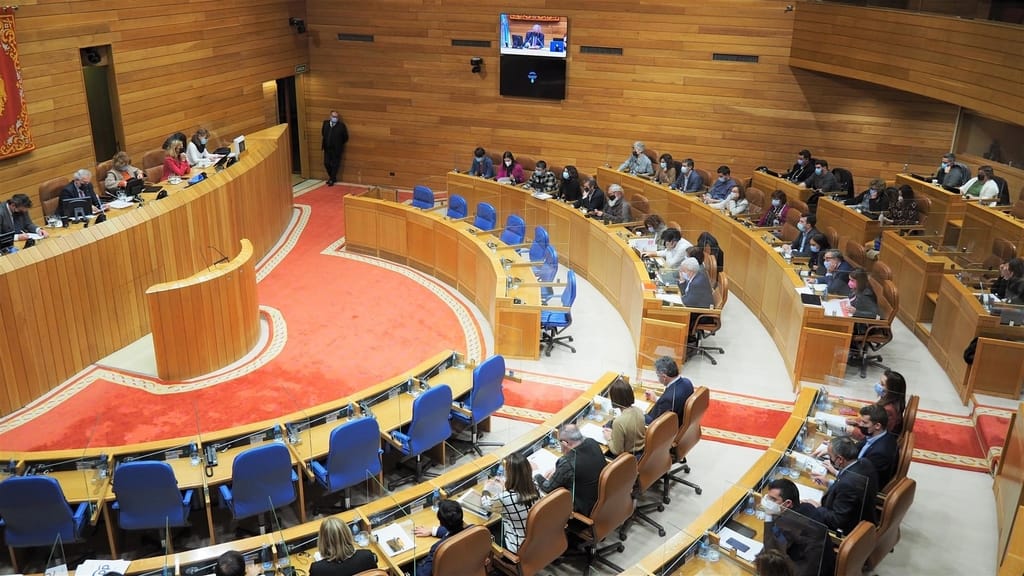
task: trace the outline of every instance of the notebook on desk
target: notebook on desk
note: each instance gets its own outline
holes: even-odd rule
[[[777,178],[781,178],[781,174],[777,172],[766,167],[763,167],[759,170],[764,173],[772,176]]]
[[[910,176],[915,179],[926,183],[931,183],[932,179],[930,176],[925,176],[915,173],[911,173]]]

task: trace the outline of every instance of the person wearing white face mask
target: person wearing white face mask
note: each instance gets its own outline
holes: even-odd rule
[[[694,169],[694,162],[692,158],[688,158],[682,161],[680,169],[676,179],[669,187],[682,192],[699,192],[704,186],[703,178],[699,172]]]
[[[737,183],[730,191],[729,196],[724,200],[710,204],[712,208],[726,211],[733,216],[739,216],[745,214],[749,207],[749,202],[746,198],[744,188]]]
[[[682,296],[683,305],[692,308],[711,308],[714,304],[714,296],[711,284],[707,274],[695,258],[687,258],[682,261],[679,270],[679,289]]]
[[[781,177],[792,182],[799,183],[803,182],[813,175],[814,160],[810,151],[806,149],[799,152],[795,163],[789,172],[785,173]]]
[[[841,191],[841,187],[836,178],[829,169],[828,161],[821,159],[815,159],[813,171],[810,176],[799,184],[800,187],[825,193],[828,193]]]
[[[790,245],[793,257],[810,257],[811,253],[810,246],[810,239],[818,233],[816,226],[816,215],[808,213],[801,215],[797,225],[799,234]]]
[[[562,170],[558,191],[556,195],[558,198],[567,202],[576,202],[580,200],[582,194],[580,176],[576,167],[572,165],[568,165]]]
[[[835,568],[835,553],[825,526],[809,518],[814,512],[814,506],[808,503],[800,502],[798,488],[790,479],[781,478],[771,481],[761,498],[760,507],[765,513],[764,545],[766,550],[776,550],[786,555],[794,564],[797,576],[833,575]]]
[[[723,165],[718,168],[717,172],[718,176],[716,181],[710,187],[708,193],[704,195],[702,199],[705,203],[709,203],[726,200],[732,188],[736,186],[736,182],[731,176],[731,171],[728,166]]]
[[[195,166],[204,160],[208,160],[211,156],[207,145],[209,141],[209,133],[207,129],[200,127],[193,135],[189,141],[186,150],[187,160],[191,166]]]
[[[675,182],[677,178],[677,173],[674,160],[670,154],[664,153],[659,158],[659,164],[654,176],[653,180],[662,185],[669,185]]]
[[[771,205],[762,215],[757,224],[758,227],[777,227],[786,222],[787,215],[790,207],[787,202],[787,195],[781,190],[775,190],[771,196]]]
[[[327,185],[332,186],[337,182],[338,172],[342,163],[342,155],[348,139],[347,127],[340,119],[339,113],[335,110],[331,110],[329,118],[324,120],[322,126],[322,143],[321,147],[324,153],[324,165],[328,176]]]
[[[517,184],[523,182],[525,178],[524,171],[522,165],[516,161],[510,150],[503,153],[502,161],[497,170],[497,178],[499,182],[505,182],[513,184]]]

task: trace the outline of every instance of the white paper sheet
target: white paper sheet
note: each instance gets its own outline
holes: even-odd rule
[[[843,299],[822,301],[822,305],[825,310],[825,315],[830,316],[848,317],[852,316],[848,298]]]
[[[630,246],[641,251],[653,251],[657,250],[656,243],[653,238],[633,238],[629,240]]]
[[[820,502],[824,494],[823,490],[804,485],[804,484],[797,482],[796,485],[800,495],[800,500],[811,500]]]
[[[123,200],[118,199],[107,203],[110,208],[119,209],[123,209],[131,207],[133,203],[129,201]]]
[[[554,470],[558,459],[558,457],[546,449],[541,449],[536,451],[528,457],[533,472],[545,476]]]
[[[581,433],[584,437],[591,438],[603,445],[606,443],[604,436],[602,427],[591,422],[589,422],[582,425],[579,429]]]
[[[830,429],[834,431],[839,430],[845,430],[847,425],[845,416],[820,411],[816,411],[814,418],[817,421],[824,421]]]
[[[413,548],[413,537],[399,524],[393,523],[373,531],[373,535],[378,543],[378,547],[389,556],[395,556]],[[393,549],[389,542],[400,544],[401,548]]]
[[[119,560],[86,560],[75,569],[75,576],[102,576],[108,572],[118,572],[124,574],[128,569],[131,561]]]
[[[650,408],[652,404],[644,400],[634,399],[634,405],[638,407],[642,412],[647,413]]]

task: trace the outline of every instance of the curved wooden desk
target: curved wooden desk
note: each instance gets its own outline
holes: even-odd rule
[[[0,258],[0,350],[0,413],[6,414],[29,403],[90,364],[141,338],[151,330],[145,292],[151,285],[194,275],[217,259],[210,246],[222,249],[237,245],[243,237],[251,239],[257,259],[265,255],[281,236],[292,216],[291,163],[286,124],[247,135],[248,148],[237,164],[219,173],[208,171],[208,180],[159,201],[151,201],[103,224],[39,243],[36,247]]]
[[[259,309],[256,284],[255,261],[252,243],[243,237],[239,254],[232,260],[214,265],[182,280],[157,284],[146,290],[159,378],[166,380],[183,380],[220,369],[245,356],[258,343],[260,331]]]
[[[762,239],[764,231],[752,230],[695,199],[649,181],[603,167],[596,174],[602,188],[616,182],[623,187],[627,200],[639,193],[648,199],[651,213],[659,214],[666,222],[680,222],[684,238],[695,242],[700,232],[709,231],[717,238],[726,256],[730,287],[758,317],[781,352],[795,387],[802,380],[822,382],[829,376],[843,377],[852,326],[841,319],[826,317],[821,307],[804,306],[795,289],[804,284],[796,270]],[[545,226],[561,260],[596,287],[617,310],[630,330],[638,353],[638,366],[649,366],[660,347],[673,344],[678,348],[686,341],[672,335],[686,334],[689,309],[666,304],[657,294],[640,259],[626,241],[629,234],[622,226],[607,226],[586,217],[567,203],[536,198],[524,189],[457,173],[448,173],[448,193],[464,196],[471,208],[483,201],[495,206],[501,219],[513,213],[523,216],[529,228]]]

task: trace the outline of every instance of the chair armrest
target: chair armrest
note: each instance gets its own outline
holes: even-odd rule
[[[291,481],[293,482],[297,482],[299,481],[299,477],[294,467],[291,471]]]
[[[81,502],[74,511],[73,519],[76,529],[76,537],[80,535],[83,527],[89,519],[89,503],[85,502]]]
[[[472,419],[472,411],[466,408],[463,403],[459,402],[452,404],[452,415],[463,416],[461,417]]]
[[[194,489],[187,489],[183,495],[182,502],[184,508],[191,508],[192,499],[194,495]]]
[[[520,562],[519,556],[510,552],[497,544],[497,543],[492,542],[491,551],[492,558],[496,560],[507,562],[518,565]]]
[[[532,242],[525,242],[527,243],[509,244],[499,245],[498,248],[501,249],[514,249],[529,248],[532,244]]]
[[[588,527],[593,527],[594,521],[590,518],[578,512],[574,511],[572,517],[574,519],[582,523]]]
[[[226,505],[230,507],[233,500],[233,496],[229,487],[225,485],[220,485],[219,488],[222,499]]]
[[[391,432],[390,438],[395,445],[401,450],[406,453],[410,452],[409,445],[411,438],[410,436],[402,432],[396,430]]]
[[[328,473],[325,467],[315,460],[311,460],[309,467],[313,477],[326,487],[327,483]]]

